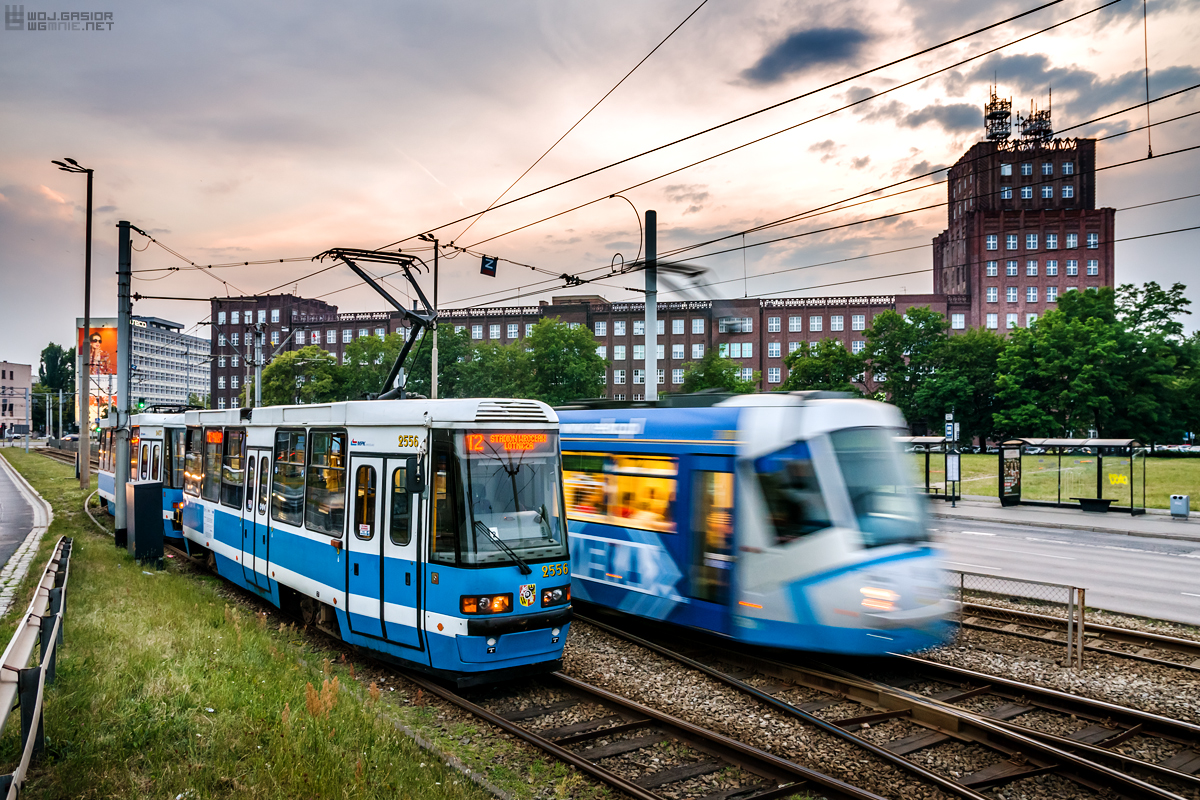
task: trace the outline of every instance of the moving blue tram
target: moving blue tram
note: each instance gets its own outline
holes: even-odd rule
[[[740,395],[706,407],[589,407],[559,410],[574,598],[632,614],[705,630],[742,642],[784,648],[866,655],[919,650],[948,640],[951,604],[941,584],[939,555],[929,539],[922,498],[911,492],[894,437],[905,425],[895,406],[819,393]]]
[[[220,575],[336,636],[408,666],[444,675],[462,685],[559,667],[572,609],[568,546],[556,413],[537,401],[472,399],[381,401],[185,412],[181,529],[189,552],[204,556]]]

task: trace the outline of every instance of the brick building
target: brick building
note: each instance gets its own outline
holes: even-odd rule
[[[31,365],[0,361],[0,437],[6,436],[12,429],[12,425],[25,426],[26,416],[31,413],[29,394],[31,390],[33,370]]]

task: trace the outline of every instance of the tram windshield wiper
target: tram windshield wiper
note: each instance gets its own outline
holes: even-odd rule
[[[481,521],[476,520],[474,524],[476,531],[484,534],[516,562],[522,575],[528,575],[532,573],[532,570],[525,561],[520,558],[491,528]]]

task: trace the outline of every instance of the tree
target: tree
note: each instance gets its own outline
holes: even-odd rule
[[[67,350],[54,343],[50,343],[47,347],[42,350],[40,363],[38,371],[38,382],[47,390],[69,392],[75,391],[75,348]]]
[[[530,334],[525,338],[525,345],[531,349],[529,363],[532,373],[528,384],[530,395],[553,406],[577,399],[601,397],[604,391],[607,362],[596,353],[597,343],[590,329],[582,326],[573,328],[556,317],[542,319],[534,325]]]
[[[341,374],[340,382],[343,389],[343,399],[356,400],[378,395],[386,391],[385,381],[404,343],[403,334],[393,333],[383,338],[375,336],[360,336],[346,346],[344,359],[338,370]],[[412,351],[407,362],[412,365]]]
[[[1007,344],[1005,338],[985,329],[971,329],[961,334],[950,336],[930,355],[932,370],[919,381],[913,396],[913,417],[929,422],[944,419],[944,413],[953,412],[960,427],[961,440],[971,442],[977,435],[983,442],[994,429],[994,415],[999,409],[997,395],[998,361]]]
[[[209,394],[200,395],[196,393],[190,393],[187,401],[187,405],[196,407],[206,409],[211,407],[211,395]]]
[[[681,393],[693,393],[708,389],[722,389],[733,393],[744,394],[756,392],[761,373],[755,370],[752,380],[744,380],[740,377],[741,369],[733,360],[720,357],[718,349],[710,348],[704,357],[699,362],[692,362],[686,365]]]
[[[438,398],[459,398],[468,396],[464,383],[467,365],[472,355],[472,345],[469,333],[465,330],[454,332],[450,325],[439,325],[438,336],[439,359],[438,372]],[[408,375],[407,390],[427,397],[431,396],[431,379],[432,335],[426,332],[411,350],[406,366]]]
[[[460,365],[460,390],[468,397],[524,398],[531,397],[546,399],[538,395],[533,383],[534,371],[532,354],[526,351],[525,343],[518,341],[506,345],[489,341],[476,344],[472,349],[469,358]],[[565,401],[553,399],[545,401],[553,405]]]
[[[863,356],[871,372],[871,382],[877,391],[898,407],[909,422],[918,420],[913,398],[921,381],[934,369],[934,355],[946,339],[949,326],[944,316],[926,307],[911,307],[903,316],[891,310],[884,311],[876,315],[865,332],[866,344]]]
[[[1169,289],[1163,290],[1157,282],[1149,281],[1140,289],[1134,284],[1124,284],[1118,287],[1116,295],[1116,311],[1128,330],[1143,335],[1158,335],[1178,341],[1182,339],[1183,325],[1176,317],[1192,313],[1185,308],[1192,302],[1184,296],[1186,285],[1177,282]]]
[[[862,391],[856,384],[864,370],[863,360],[859,355],[851,353],[838,339],[826,338],[817,343],[816,347],[812,348],[803,345],[788,355],[784,360],[790,374],[780,387],[780,391],[818,390],[846,392],[861,397]]]
[[[308,345],[299,350],[282,353],[262,370],[262,398],[264,405],[283,405],[295,403],[298,398],[301,403],[333,402],[344,398],[343,375],[335,357],[317,345]]]

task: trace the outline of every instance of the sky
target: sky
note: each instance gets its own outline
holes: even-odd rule
[[[201,5],[104,1],[78,6],[24,3],[26,16],[98,9],[113,15],[101,30],[2,30],[0,53],[0,359],[35,364],[47,342],[67,343],[83,306],[85,177],[58,171],[49,161],[69,157],[95,170],[92,315],[115,316],[117,221],[126,219],[183,258],[135,233],[133,291],[153,297],[193,298],[281,291],[322,298],[345,311],[385,310],[386,304],[342,265],[308,278],[324,265],[307,261],[330,247],[397,248],[430,259],[430,246],[413,237],[425,231],[472,252],[440,259],[439,305],[522,305],[564,294],[598,294],[612,300],[641,300],[642,275],[613,273],[639,256],[644,211],[656,210],[660,254],[727,235],[730,240],[685,252],[698,276],[665,275],[660,301],[744,296],[875,295],[932,291],[930,241],[947,226],[944,206],[848,225],[944,202],[945,189],[925,178],[897,187],[923,189],[740,236],[747,229],[834,204],[952,163],[982,135],[982,109],[993,81],[1018,111],[1050,102],[1056,131],[1144,101],[1146,46],[1151,98],[1200,84],[1200,5],[1184,0],[1148,0],[1145,35],[1142,3],[1123,0],[1069,22],[1105,2],[1063,1],[881,70],[876,68],[1040,6],[1038,0],[845,0],[836,4],[779,0],[663,0],[659,2],[535,0],[254,4],[219,0]],[[1144,107],[1066,133],[1098,138],[1098,166],[1137,161],[1098,173],[1097,205],[1117,208],[1117,240],[1198,225],[1200,190],[1200,150],[1165,155],[1200,143],[1200,114],[1116,137],[1147,123]],[[1116,243],[1117,283],[1184,282],[1194,303],[1200,230]],[[206,336],[207,302],[143,299],[133,313],[164,317]],[[493,210],[471,225],[458,220],[484,210],[611,89],[611,93],[504,197],[518,201]],[[1200,110],[1200,89],[1152,104],[1152,123]],[[482,277],[478,253],[501,258],[497,278]],[[583,287],[563,288],[563,274],[598,279]],[[673,145],[664,145],[746,115],[752,116]],[[199,269],[190,267],[266,260],[277,263]],[[406,302],[397,276],[388,284]]]

